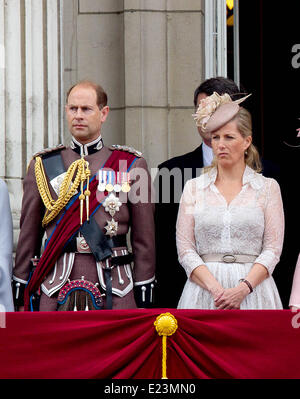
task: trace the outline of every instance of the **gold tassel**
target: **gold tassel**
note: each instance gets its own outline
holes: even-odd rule
[[[163,313],[157,317],[155,322],[154,323],[157,332],[159,336],[162,336],[162,379],[168,379],[167,376],[167,336],[169,336],[173,335],[176,331],[178,327],[177,321],[176,319],[172,314],[168,313]]]
[[[84,193],[86,201],[86,216],[88,222],[89,220],[89,198],[91,194],[91,193],[89,189],[89,179],[91,175],[91,172],[89,168],[89,164],[86,160],[86,169],[85,171],[87,183],[86,189]]]
[[[83,166],[83,171],[81,175],[80,189],[81,193],[79,197],[80,203],[80,225],[84,224],[83,223],[83,203],[85,198],[83,190],[84,182],[86,180],[85,171],[85,162],[83,157],[82,156]]]

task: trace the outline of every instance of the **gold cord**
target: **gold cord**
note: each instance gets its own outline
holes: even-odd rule
[[[84,193],[86,201],[86,219],[89,220],[89,198],[91,194],[90,190],[89,189],[89,181],[91,174],[91,173],[88,167],[89,165],[87,161],[86,164],[86,169],[85,171],[87,184],[86,182],[86,189]]]
[[[167,337],[168,336],[164,335],[162,337],[162,379],[167,379]]]
[[[167,337],[173,335],[176,331],[178,327],[177,321],[175,317],[170,313],[164,313],[159,315],[154,323],[154,325],[158,334],[158,335],[162,336],[162,379],[168,379],[167,376]]]
[[[50,223],[61,211],[68,203],[71,198],[75,195],[80,184],[81,184],[81,194],[79,198],[81,202],[81,223],[82,225],[83,206],[82,195],[85,199],[83,192],[84,181],[87,180],[87,185],[89,182],[89,177],[91,174],[88,162],[82,158],[79,160],[73,162],[68,169],[61,185],[58,198],[56,201],[52,198],[46,177],[41,157],[36,157],[35,170],[36,181],[40,195],[45,206],[46,210],[42,223],[43,227]]]

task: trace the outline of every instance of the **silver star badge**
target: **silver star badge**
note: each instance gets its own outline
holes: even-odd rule
[[[118,222],[116,222],[113,218],[111,221],[107,221],[107,226],[105,226],[106,231],[107,229],[106,235],[109,235],[112,239],[112,237],[117,235],[118,226]]]

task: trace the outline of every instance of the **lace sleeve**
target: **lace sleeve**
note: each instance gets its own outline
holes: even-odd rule
[[[270,275],[273,273],[276,265],[279,261],[282,249],[284,236],[284,214],[280,188],[276,180],[270,178],[269,184],[269,188],[266,201],[265,210],[265,226],[262,250],[260,255],[255,262],[261,264],[266,267]]]
[[[185,270],[188,278],[189,278],[193,270],[204,263],[203,261],[197,252],[195,240],[194,229],[195,222],[194,219],[195,197],[195,180],[189,180],[186,184],[181,198],[177,220],[176,229],[176,238],[178,257],[180,263]]]

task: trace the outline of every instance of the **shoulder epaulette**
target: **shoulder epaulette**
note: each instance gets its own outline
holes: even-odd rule
[[[138,157],[142,157],[142,153],[141,152],[137,150],[132,147],[131,147],[124,145],[112,145],[111,144],[110,149],[114,150],[125,151],[132,153]]]
[[[33,158],[35,158],[39,156],[41,156],[54,152],[62,150],[66,148],[63,144],[59,144],[58,146],[50,148],[47,148],[35,153],[33,156]]]

